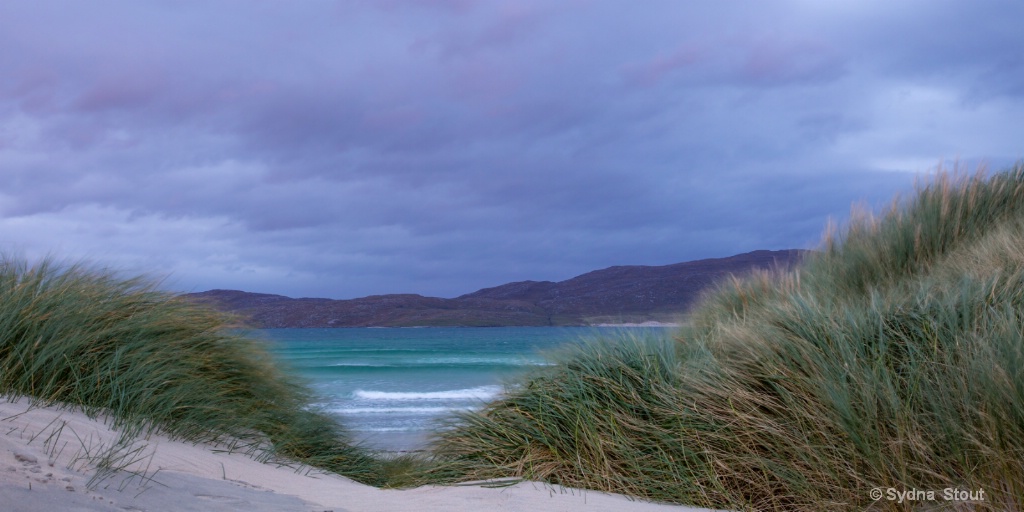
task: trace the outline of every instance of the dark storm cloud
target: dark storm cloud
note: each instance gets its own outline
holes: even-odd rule
[[[237,288],[302,296],[350,297],[374,293],[409,292],[450,296],[517,279],[560,279],[614,264],[663,264],[752,250],[814,246],[829,217],[843,219],[853,201],[878,207],[944,160],[1007,166],[1020,157],[1019,124],[1024,104],[1024,39],[1014,25],[1024,8],[1009,0],[970,4],[952,1],[862,2],[646,2],[641,5],[595,0],[534,1],[420,0],[269,2],[33,2],[0,7],[0,247],[37,256],[48,252],[163,275],[174,289]]]

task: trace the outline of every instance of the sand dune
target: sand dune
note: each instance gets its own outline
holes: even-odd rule
[[[64,408],[32,406],[27,398],[15,401],[0,397],[0,483],[0,509],[31,512],[54,511],[268,511],[521,511],[525,512],[560,511],[694,511],[703,509],[635,501],[622,496],[564,488],[526,481],[505,488],[468,485],[450,487],[430,486],[407,490],[382,490],[307,468],[260,463],[240,454],[218,452],[214,446],[174,441],[158,435],[129,442],[119,442],[120,436],[101,419],[89,419],[85,414]]]

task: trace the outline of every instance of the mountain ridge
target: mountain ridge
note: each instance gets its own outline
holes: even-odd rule
[[[528,326],[591,325],[601,323],[638,323],[650,321],[678,321],[706,288],[727,275],[744,273],[756,268],[790,267],[799,262],[807,250],[791,249],[777,251],[759,250],[722,258],[712,258],[659,266],[620,265],[592,271],[561,281],[519,281],[482,289],[450,299],[411,294],[375,295],[353,299],[293,298],[280,295],[232,290],[215,290],[186,294],[187,298],[207,303],[217,308],[241,316],[252,326],[259,328],[461,326]]]

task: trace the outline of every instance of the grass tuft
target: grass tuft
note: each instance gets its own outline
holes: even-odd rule
[[[155,288],[147,279],[121,279],[111,272],[79,265],[63,265],[47,259],[33,266],[15,258],[3,257],[0,264],[0,395],[31,397],[45,404],[68,404],[82,408],[88,415],[106,417],[129,438],[157,430],[179,439],[219,444],[227,450],[243,452],[264,461],[280,457],[327,469],[368,483],[380,483],[379,463],[349,442],[347,434],[332,418],[311,408],[312,396],[305,386],[281,370],[261,343],[232,332],[233,318]]]
[[[772,510],[903,510],[919,506],[987,510],[1021,510],[1024,493],[1024,166],[989,176],[940,173],[909,201],[898,201],[878,217],[860,213],[845,229],[827,233],[819,253],[791,272],[760,272],[726,281],[707,297],[675,340],[624,338],[592,344],[558,358],[556,365],[511,387],[506,396],[476,413],[463,414],[439,435],[434,447],[438,465],[430,474],[439,481],[519,477],[714,508]],[[985,501],[966,503],[902,503],[871,499],[872,489],[985,491]]]

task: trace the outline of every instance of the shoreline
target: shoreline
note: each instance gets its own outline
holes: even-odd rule
[[[684,326],[684,323],[677,322],[645,321],[642,322],[575,324],[541,325],[488,325],[484,326],[474,325],[404,325],[400,326],[388,325],[347,326],[325,327],[255,327],[249,329],[254,331],[267,330],[293,330],[316,329],[443,329],[493,329],[516,328],[530,329],[539,328],[588,328],[597,327],[620,328],[641,327],[664,328],[675,328]]]
[[[675,328],[682,327],[683,323],[673,322],[646,321],[639,323],[603,323],[588,325],[588,327],[642,327],[665,328]]]
[[[227,453],[214,446],[172,440],[158,434],[126,442],[100,418],[92,419],[79,410],[33,404],[27,397],[15,401],[0,396],[0,493],[0,497],[15,512],[39,512],[55,510],[80,510],[100,512],[119,512],[127,510],[167,510],[168,503],[174,503],[174,510],[203,510],[212,512],[331,511],[335,512],[434,511],[470,512],[480,510],[502,510],[507,511],[694,512],[708,509],[640,501],[623,496],[525,481],[504,487],[485,487],[486,482],[453,486],[427,486],[404,490],[382,490],[309,467],[285,465],[287,461],[263,464],[239,453]]]

